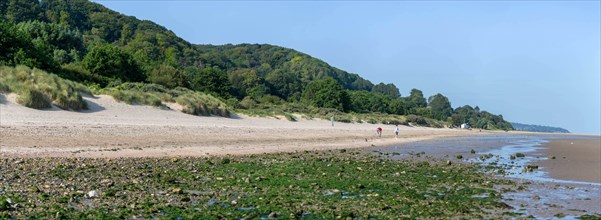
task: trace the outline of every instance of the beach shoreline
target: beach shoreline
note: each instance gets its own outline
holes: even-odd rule
[[[139,161],[135,158],[177,159],[173,157],[210,159],[214,157],[270,153],[358,148],[366,152],[372,152],[412,162],[439,160],[451,164],[471,163],[488,152],[505,146],[519,144],[514,140],[535,137],[535,144],[546,139],[550,142],[534,147],[539,149],[526,153],[528,157],[541,159],[535,161],[541,171],[548,172],[550,178],[584,182],[599,181],[582,177],[590,177],[596,171],[588,166],[582,176],[574,177],[569,175],[582,169],[577,161],[581,160],[589,163],[600,160],[589,156],[601,156],[590,148],[566,148],[566,144],[577,146],[591,137],[598,142],[600,136],[565,134],[553,134],[511,131],[495,131],[399,126],[400,132],[399,138],[394,137],[394,125],[359,123],[337,123],[332,126],[329,120],[309,119],[298,116],[298,121],[292,122],[285,119],[252,117],[237,114],[232,118],[194,116],[175,111],[146,106],[119,103],[109,96],[84,97],[90,103],[91,109],[83,112],[64,111],[59,109],[41,110],[30,109],[16,104],[13,97],[0,96],[0,157],[9,159],[13,165],[24,161],[41,159],[46,160],[110,158],[106,161],[128,162]],[[601,190],[599,186],[579,185],[563,182],[548,182],[506,177],[529,188],[525,190],[507,193],[507,203],[514,207],[520,207],[522,211],[546,218],[561,212],[575,217],[585,213],[597,213],[601,208],[596,205],[601,199],[593,195]],[[382,137],[377,137],[375,130],[378,126],[384,129]],[[557,159],[543,160],[553,156]]]
[[[594,183],[601,184],[601,139],[597,138],[598,139],[559,139],[551,140],[543,145],[544,149],[542,151],[543,155],[548,159],[539,162],[540,166],[547,172],[549,177],[556,179]]]

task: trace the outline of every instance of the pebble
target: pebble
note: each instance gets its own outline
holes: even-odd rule
[[[98,196],[97,191],[95,190],[91,190],[93,191],[90,191],[86,194],[88,198],[94,198]]]
[[[100,181],[100,184],[105,187],[110,187],[114,185],[113,181],[112,181],[109,179],[104,179]]]

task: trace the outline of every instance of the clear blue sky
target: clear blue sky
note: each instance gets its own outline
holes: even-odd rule
[[[171,30],[184,39],[194,44],[265,43],[288,47],[308,54],[346,71],[356,73],[373,82],[395,83],[405,97],[412,87],[422,90],[426,96],[441,93],[449,98],[454,108],[468,104],[503,116],[509,121],[562,127],[576,133],[601,134],[601,35],[600,1],[502,1],[496,2],[462,1],[395,2],[291,1],[236,2],[176,1],[95,1],[126,15],[153,21]]]

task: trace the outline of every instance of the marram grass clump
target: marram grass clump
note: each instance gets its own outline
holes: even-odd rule
[[[17,103],[30,108],[40,109],[44,109],[51,108],[52,104],[51,100],[43,93],[36,89],[31,87],[25,87],[20,90],[18,94]]]
[[[51,108],[53,104],[62,109],[69,110],[80,110],[87,109],[87,104],[81,94],[91,94],[88,88],[81,84],[60,78],[56,75],[37,69],[33,69],[23,66],[12,67],[0,66],[0,92],[6,93],[13,92],[18,95],[17,102],[27,107],[39,109]]]
[[[183,108],[182,112],[189,114],[206,116],[215,115],[226,117],[230,117],[230,111],[225,103],[211,95],[181,87],[173,89],[168,89],[160,85],[143,83],[123,83],[118,85],[99,90],[99,92],[105,94],[113,96],[116,100],[130,104],[136,104],[149,105],[159,107],[165,107],[163,102],[174,102],[182,106]]]

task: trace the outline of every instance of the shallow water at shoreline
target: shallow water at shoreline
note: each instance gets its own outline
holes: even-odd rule
[[[599,139],[595,137],[562,135],[550,135],[495,134],[491,135],[483,135],[447,138],[402,144],[397,146],[373,147],[368,149],[385,153],[397,159],[408,158],[421,158],[425,160],[432,158],[444,159],[453,162],[479,163],[483,165],[496,168],[485,170],[527,186],[525,190],[511,191],[504,194],[505,201],[513,207],[515,212],[531,215],[537,218],[555,218],[559,215],[567,219],[576,217],[585,214],[601,213],[601,183],[580,181],[565,179],[551,178],[547,169],[543,166],[529,170],[526,166],[536,164],[541,161],[548,160],[544,144],[557,139],[580,140]],[[511,157],[518,153],[522,153],[525,157]]]
[[[545,149],[543,145],[551,140],[559,139],[582,140],[595,139],[594,137],[562,135],[550,135],[546,134],[536,135],[506,134],[494,134],[492,135],[484,135],[444,138],[433,140],[406,143],[395,146],[374,147],[369,149],[383,152],[396,154],[396,158],[414,157],[417,155],[422,155],[422,157],[429,157],[455,160],[457,155],[461,155],[463,161],[500,166],[504,168],[506,176],[512,178],[518,178],[527,180],[559,183],[582,184],[601,186],[601,183],[577,181],[573,180],[552,178],[548,176],[548,174],[544,167],[540,167],[529,172],[525,172],[524,168],[529,164],[548,159],[538,153]],[[511,156],[520,153],[526,154],[525,156],[512,159]],[[485,155],[493,155],[489,159]],[[475,153],[469,152],[473,149]]]

